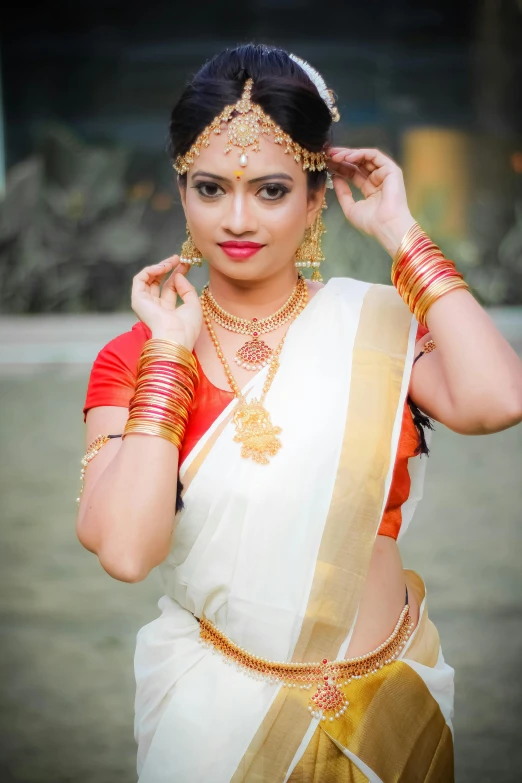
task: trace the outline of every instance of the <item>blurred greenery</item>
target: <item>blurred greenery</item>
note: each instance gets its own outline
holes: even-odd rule
[[[0,206],[0,308],[9,313],[104,311],[128,308],[130,277],[164,250],[158,244],[158,235],[170,240],[169,223],[173,197],[150,181],[130,182],[128,175],[132,157],[131,151],[119,147],[86,145],[69,130],[58,124],[47,127],[37,155],[13,167],[8,176],[6,197]]]
[[[109,311],[128,309],[131,279],[141,267],[179,251],[185,235],[185,223],[173,178],[170,187],[163,184],[168,163],[165,158],[140,168],[150,173],[144,178],[135,163],[136,155],[131,149],[109,144],[86,144],[62,124],[46,125],[36,155],[14,166],[9,173],[6,197],[0,204],[0,310],[5,313]],[[499,216],[489,205],[496,203],[493,194],[483,202],[470,205],[470,238],[440,235],[441,218],[448,195],[442,187],[429,195],[422,213],[414,215],[447,256],[455,261],[477,299],[484,305],[522,304],[522,201],[517,202],[511,225],[498,244]],[[325,216],[327,231],[324,242],[326,260],[321,271],[324,278],[343,275],[389,285],[390,258],[374,240],[361,234],[348,223],[334,197],[328,196],[329,208]],[[194,269],[193,280],[197,287],[204,283],[208,272]]]

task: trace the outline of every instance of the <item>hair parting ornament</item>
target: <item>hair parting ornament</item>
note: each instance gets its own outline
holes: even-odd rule
[[[183,155],[178,155],[173,165],[177,173],[181,175],[187,172],[201,151],[201,147],[208,147],[212,135],[220,135],[222,131],[222,124],[227,122],[227,144],[225,148],[226,155],[235,147],[239,148],[239,164],[243,169],[248,163],[247,148],[255,152],[260,152],[260,140],[263,135],[272,136],[275,143],[285,146],[285,153],[293,155],[296,162],[302,162],[303,170],[320,171],[326,169],[327,163],[326,150],[311,151],[303,147],[298,143],[266,114],[260,105],[251,100],[253,78],[247,78],[241,97],[236,103],[227,105],[199,135],[188,151]],[[316,87],[331,112],[333,121],[339,121],[340,115],[334,104],[332,91],[328,89],[319,74],[300,58],[289,56],[303,68]],[[332,187],[331,177],[327,171],[327,186]],[[237,179],[241,176],[239,172],[235,172]]]

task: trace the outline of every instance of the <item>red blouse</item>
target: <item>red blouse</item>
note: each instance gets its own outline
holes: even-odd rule
[[[99,353],[92,367],[83,410],[85,419],[88,410],[98,406],[119,406],[127,408],[135,388],[138,361],[145,341],[151,337],[151,331],[141,322],[137,322],[130,331],[120,335],[108,343]],[[410,490],[410,479],[408,469],[408,458],[413,457],[420,440],[407,400],[405,401],[401,431],[391,485],[386,506],[378,532],[396,539],[399,533],[402,521],[401,508],[408,498]],[[179,466],[198,441],[228,404],[234,396],[233,392],[220,389],[213,385],[205,375],[195,353],[200,380],[179,457]],[[417,332],[417,340],[427,333],[428,329],[420,325]]]

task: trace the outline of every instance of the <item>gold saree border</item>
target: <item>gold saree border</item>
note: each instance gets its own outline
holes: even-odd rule
[[[207,440],[195,458],[191,462],[184,474],[182,482],[183,486],[182,497],[184,496],[190,484],[213,447],[219,436],[232,418],[236,406],[234,406],[230,413],[225,416]]]
[[[422,679],[410,666],[399,660],[384,668],[370,678],[352,681],[346,690],[350,705],[343,718],[329,725],[318,725],[307,748],[288,779],[288,783],[310,783],[315,780],[327,783],[342,780],[351,780],[353,763],[336,744],[346,748],[384,783],[452,783],[454,779],[454,759],[452,735],[438,704]]]
[[[292,661],[334,659],[351,628],[360,601],[384,501],[385,482],[391,459],[391,441],[401,393],[412,318],[411,313],[393,286],[373,284],[367,290],[363,300],[353,349],[350,387],[342,446],[330,505],[320,545],[306,611]],[[231,783],[278,783],[283,780],[311,722],[305,694],[280,688],[237,768]]]

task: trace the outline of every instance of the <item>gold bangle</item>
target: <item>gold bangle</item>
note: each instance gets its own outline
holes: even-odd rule
[[[197,365],[196,360],[192,352],[184,346],[173,341],[164,340],[160,338],[150,338],[145,344],[142,351],[142,355],[147,356],[156,356],[160,355],[166,359],[170,358],[184,363],[189,367],[196,369]]]
[[[439,296],[441,292],[447,289],[452,288],[455,282],[460,282],[462,279],[451,273],[437,279],[421,294],[413,309],[419,309],[422,302],[424,304],[431,299],[435,300]]]
[[[183,359],[169,355],[149,354],[142,355],[138,364],[138,373],[159,363],[176,365],[178,368],[182,368],[182,371],[186,372],[190,377],[194,378],[198,377],[197,368],[193,365],[188,363]]]
[[[410,297],[411,287],[424,279],[432,270],[436,269],[438,265],[432,254],[419,258],[418,264],[414,258],[410,263],[408,267],[405,271],[403,276],[397,282],[397,288],[403,297],[406,295]]]
[[[423,304],[416,309],[417,317],[421,319],[419,322],[426,326],[427,326],[426,320],[427,314],[433,303],[451,290],[455,290],[458,288],[464,288],[469,289],[469,286],[463,281],[454,281],[452,284],[438,290],[435,294],[435,296],[430,296],[430,299],[422,303]]]
[[[137,370],[139,379],[143,375],[147,377],[152,374],[157,375],[161,375],[167,378],[183,377],[184,383],[196,389],[199,383],[199,376],[190,369],[181,363],[168,361],[167,365],[175,365],[172,367],[160,367],[157,365],[163,361],[159,359],[149,362],[140,362]]]
[[[128,420],[139,420],[145,416],[165,420],[173,425],[176,424],[180,426],[186,427],[189,419],[185,416],[180,414],[175,410],[166,408],[156,401],[152,400],[148,401],[143,401],[139,407],[132,414]]]
[[[393,261],[392,266],[392,275],[400,264],[404,256],[408,253],[415,242],[424,234],[424,243],[428,243],[434,245],[427,234],[422,230],[418,223],[415,223],[408,231],[402,239]]]
[[[188,420],[188,416],[184,415],[183,411],[179,414],[175,409],[169,410],[159,402],[145,399],[141,401],[140,405],[135,408],[130,415],[129,420],[138,420],[144,417],[152,417],[158,420],[163,420],[168,423],[174,425],[186,426]]]
[[[182,439],[174,433],[168,428],[161,424],[148,422],[144,423],[135,422],[128,428],[126,428],[124,435],[133,434],[144,434],[162,437],[172,443],[176,448],[181,449]]]
[[[158,380],[151,380],[148,382],[139,382],[136,387],[134,396],[144,393],[149,394],[156,394],[170,400],[177,400],[190,408],[194,399],[194,394],[185,388],[177,385],[169,384],[164,381]],[[131,403],[134,399],[133,396]]]
[[[454,278],[446,284],[446,286],[440,288],[432,294],[431,290],[429,293],[429,299],[417,305],[416,310],[416,318],[423,326],[427,326],[426,321],[427,312],[435,301],[450,291],[462,288],[469,290],[469,285],[463,280]]]
[[[131,433],[149,434],[162,437],[170,441],[179,449],[182,443],[199,379],[196,357],[190,350],[179,343],[161,338],[150,338],[144,345],[138,364],[138,373],[135,391],[129,406],[129,415],[122,438]]]
[[[429,248],[419,252],[418,254],[408,260],[398,276],[395,279],[395,285],[398,290],[407,290],[411,282],[431,267],[436,266],[439,261],[444,256],[439,256],[432,251],[433,250]]]
[[[428,289],[433,284],[443,279],[456,276],[456,272],[453,262],[443,262],[435,265],[428,270],[418,279],[412,283],[408,290],[408,298],[410,309],[411,309],[420,291],[424,288]]]
[[[416,222],[408,230],[402,239],[392,264],[391,277],[393,283],[418,322],[426,327],[426,316],[428,310],[436,299],[448,292],[457,288],[469,288],[462,275],[457,269],[454,262],[447,259],[439,248]]]
[[[129,421],[124,432],[125,436],[134,431],[147,431],[151,434],[156,434],[158,427],[164,433],[168,433],[169,439],[175,438],[177,443],[181,443],[184,437],[185,429],[183,425],[175,425],[167,419],[159,418],[155,416],[149,417],[144,414],[138,419]]]
[[[178,389],[182,390],[192,398],[195,392],[194,384],[186,379],[182,379],[175,375],[170,373],[148,372],[144,372],[139,375],[137,386],[151,386],[155,384],[174,391]]]

